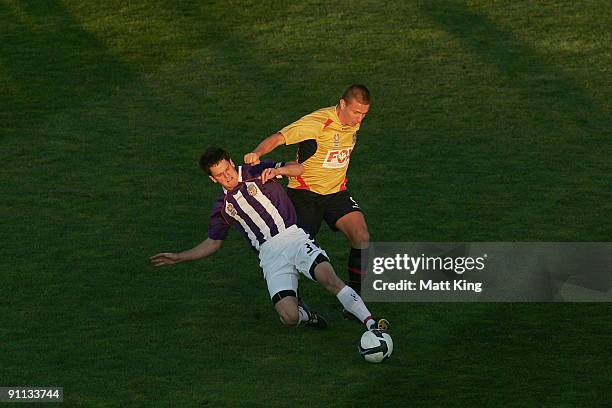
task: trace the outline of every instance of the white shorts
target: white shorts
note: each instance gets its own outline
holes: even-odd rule
[[[268,290],[271,298],[277,293],[284,290],[292,290],[297,293],[299,275],[300,273],[309,279],[314,280],[309,271],[311,266],[319,254],[328,255],[300,228],[294,225],[288,228],[264,243],[259,249],[260,266],[267,284]]]

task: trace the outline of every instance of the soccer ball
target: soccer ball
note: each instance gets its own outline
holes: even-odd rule
[[[393,351],[393,342],[390,335],[377,329],[371,329],[362,334],[358,349],[361,356],[367,361],[373,363],[379,363],[384,361],[389,358]]]

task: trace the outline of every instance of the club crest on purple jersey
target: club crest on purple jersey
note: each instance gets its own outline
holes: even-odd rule
[[[233,204],[228,202],[226,205],[226,211],[230,216],[235,217],[237,213],[237,211],[234,207]]]
[[[258,191],[257,186],[253,184],[249,184],[247,190],[249,195],[252,196],[256,196]]]

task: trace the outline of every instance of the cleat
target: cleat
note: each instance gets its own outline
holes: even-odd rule
[[[319,329],[323,329],[327,328],[328,325],[326,319],[322,316],[314,312],[307,311],[310,317],[310,319],[304,323],[306,326],[315,328]]]
[[[309,307],[305,304],[301,298],[298,298],[298,305],[304,309],[309,316],[309,320],[303,323],[306,326],[311,327],[319,329],[325,329],[328,325],[326,319],[321,315],[313,311],[311,311]]]
[[[390,324],[388,320],[383,318],[376,320],[376,329],[381,331],[384,332],[388,332],[390,328]]]

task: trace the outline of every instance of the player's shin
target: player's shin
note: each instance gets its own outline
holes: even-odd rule
[[[360,296],[348,285],[341,289],[336,296],[345,309],[350,312],[366,325],[368,329],[375,327],[376,323],[372,316],[371,312],[368,309]]]
[[[351,287],[359,294],[361,293],[361,280],[362,276],[365,272],[362,266],[362,257],[368,249],[361,249],[351,248],[348,259],[348,274],[349,280],[348,285]]]

